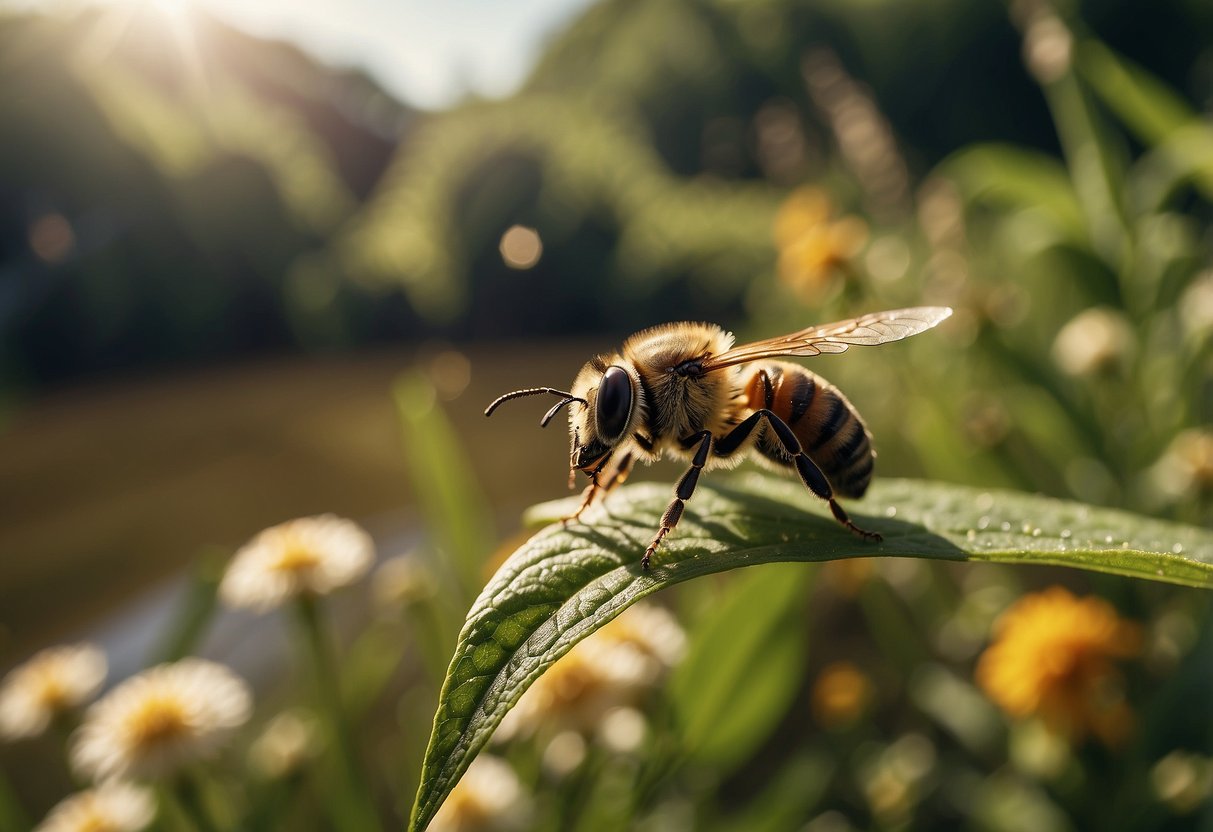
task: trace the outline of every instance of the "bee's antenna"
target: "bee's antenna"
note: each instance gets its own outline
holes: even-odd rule
[[[586,400],[575,397],[569,396],[560,401],[550,409],[543,417],[540,422],[540,427],[546,427],[559,410],[563,407],[575,401],[581,402],[583,404],[587,404]]]
[[[490,404],[485,411],[486,417],[491,415],[499,405],[512,399],[536,395],[549,394],[560,396],[562,400],[552,407],[542,418],[540,422],[541,427],[545,427],[561,408],[573,402],[578,402],[584,405],[588,405],[588,401],[567,392],[548,387],[540,387],[514,391],[501,396]]]

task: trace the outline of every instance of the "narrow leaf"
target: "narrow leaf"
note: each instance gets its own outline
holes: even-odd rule
[[[710,619],[695,630],[687,655],[669,682],[670,697],[678,717],[681,745],[689,759],[727,767],[748,757],[766,738],[785,713],[797,690],[807,658],[807,631],[799,621],[798,612],[805,604],[812,572],[792,563],[756,570],[730,588],[730,595],[717,605]]]
[[[1079,43],[1075,51],[1075,67],[1103,104],[1115,112],[1125,125],[1129,127],[1140,141],[1152,145],[1163,142],[1173,131],[1198,120],[1196,110],[1161,80],[1096,40],[1089,39]]]
[[[1083,242],[1086,238],[1082,209],[1066,168],[1051,155],[1010,145],[990,143],[971,145],[957,152],[942,162],[938,170],[954,182],[967,201],[1017,210],[1028,209],[1045,213],[1052,221],[1051,226],[1071,242]]]
[[[481,585],[482,561],[493,545],[492,513],[477,485],[459,439],[437,401],[437,392],[428,378],[417,370],[401,375],[393,390],[402,431],[405,459],[416,497],[423,510],[427,525],[457,570],[464,603]]]
[[[659,550],[650,571],[643,571],[638,562],[670,497],[670,488],[646,483],[619,489],[606,503],[582,515],[584,522],[546,527],[519,548],[491,580],[469,612],[441,694],[410,829],[423,830],[493,731],[530,684],[563,654],[636,601],[664,587],[702,575],[770,562],[815,562],[847,557],[886,556],[1062,565],[1213,589],[1213,532],[1075,503],[1022,494],[906,480],[879,481],[851,513],[859,524],[885,535],[879,545],[860,540],[841,528],[799,484],[767,475],[748,475],[701,485],[676,531]],[[556,519],[574,509],[571,500],[537,506],[529,517],[541,521]]]
[[[1190,179],[1208,197],[1213,196],[1213,127],[1180,95],[1151,73],[1094,39],[1080,43],[1075,53],[1076,69],[1104,105],[1124,123],[1137,139],[1151,149],[1146,157],[1157,167],[1161,162],[1182,180]]]

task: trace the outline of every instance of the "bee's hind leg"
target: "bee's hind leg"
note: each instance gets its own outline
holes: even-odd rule
[[[690,468],[684,473],[675,490],[675,497],[670,503],[662,517],[660,526],[654,538],[646,550],[641,561],[642,569],[648,571],[651,557],[667,534],[676,526],[680,519],[686,502],[693,494],[696,487],[699,475],[707,460],[712,445],[712,434],[705,430],[682,442],[687,449],[697,443],[699,444]]]
[[[822,499],[827,501],[835,518],[855,534],[867,540],[879,542],[883,539],[880,534],[860,528],[856,525],[835,498],[832,487],[820,469],[805,452],[791,428],[776,413],[764,408],[754,412],[717,443],[717,454],[728,455],[737,449],[761,419],[765,418],[786,452],[791,456],[797,472],[805,486]]]

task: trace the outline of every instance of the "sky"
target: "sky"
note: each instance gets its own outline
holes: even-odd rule
[[[510,94],[523,82],[546,38],[594,0],[349,0],[83,0],[86,5],[185,5],[201,9],[251,34],[294,42],[316,56],[334,65],[362,67],[393,93],[412,105],[434,109],[447,107],[470,93],[494,98]],[[77,7],[82,0],[0,0],[0,9]]]

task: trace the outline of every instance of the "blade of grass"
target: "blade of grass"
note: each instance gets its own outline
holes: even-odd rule
[[[471,472],[460,442],[438,404],[433,384],[421,373],[415,371],[402,376],[395,385],[394,394],[402,429],[404,452],[416,499],[422,508],[428,529],[444,552],[451,559],[465,599],[472,597],[483,582],[481,570],[484,558],[491,549],[494,541],[491,514]]]
[[[799,567],[779,565],[766,567],[747,576],[722,600],[713,616],[692,635],[688,653],[670,680],[669,691],[678,719],[685,754],[692,761],[712,763],[725,769],[745,759],[763,742],[787,710],[799,684],[807,657],[807,633],[797,612],[804,606],[813,574]]]
[[[196,560],[183,600],[167,630],[167,636],[154,652],[149,664],[177,661],[194,652],[198,644],[205,634],[216,609],[217,593],[230,553],[217,547],[204,550]]]

